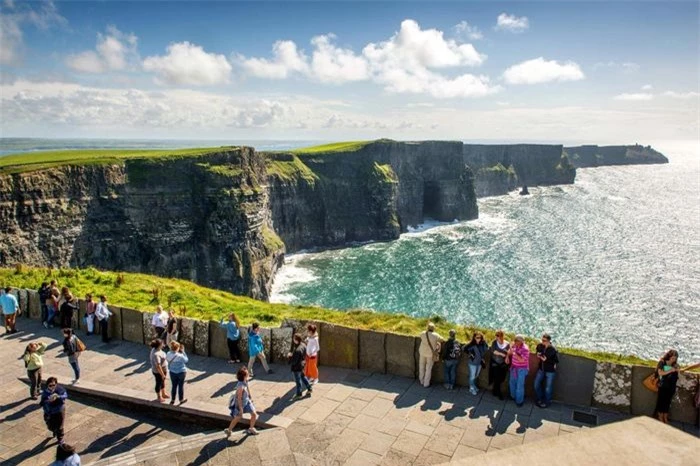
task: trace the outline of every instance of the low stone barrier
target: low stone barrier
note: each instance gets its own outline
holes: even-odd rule
[[[187,352],[194,353],[195,335],[194,320],[187,318],[181,318],[179,325],[179,333],[178,337],[180,343],[184,345]]]
[[[144,337],[144,344],[149,345],[152,339],[156,337],[152,329],[152,325],[151,324],[153,317],[156,314],[153,312],[142,312],[141,320],[142,330]]]
[[[557,374],[554,383],[554,392],[553,396],[555,400],[565,403],[584,406],[590,406],[592,398],[595,373],[596,371],[596,361],[586,358],[578,356],[559,353],[559,363],[557,367]]]
[[[699,409],[694,409],[694,399],[696,391],[700,382],[700,375],[689,373],[680,373],[678,381],[676,394],[673,399],[669,413],[669,418],[674,420],[688,423],[693,425],[697,425],[698,419]]]
[[[386,370],[388,374],[406,377],[416,377],[417,371],[417,365],[414,353],[415,343],[414,337],[407,336],[390,333],[387,333],[385,338],[386,358]],[[320,342],[323,346],[324,341]]]
[[[122,327],[123,339],[130,342],[144,344],[145,340],[143,330],[143,317],[142,312],[127,308],[122,308]]]
[[[28,290],[28,314],[29,318],[36,320],[41,320],[41,306],[40,297],[38,292],[32,290]]]
[[[109,319],[109,336],[110,338],[119,340],[123,339],[122,324],[122,308],[115,306],[109,306],[109,310],[112,312],[112,316]]]
[[[209,352],[210,356],[228,360],[229,356],[227,342],[227,334],[226,329],[222,328],[219,322],[215,321],[209,321]]]
[[[632,366],[621,365],[605,362],[598,362],[596,366],[592,399],[592,406],[609,410],[613,410],[625,413],[630,413],[631,409],[632,373]]]
[[[288,361],[287,355],[292,349],[292,343],[293,329],[290,327],[271,328],[271,362],[275,363],[284,364]]]
[[[359,330],[359,352],[358,356],[359,368],[370,372],[386,373],[386,350],[385,345],[386,337],[385,333],[366,330]]]
[[[209,356],[209,326],[208,322],[199,320],[194,320],[194,354],[205,356]]]
[[[351,328],[330,324],[323,322],[321,325],[321,331],[324,340],[320,340],[321,345],[320,356],[323,365],[353,369],[358,369],[358,330]]]
[[[644,415],[653,416],[656,403],[657,394],[649,390],[643,386],[643,380],[648,376],[654,372],[654,368],[650,367],[636,365],[632,367],[631,405],[631,413],[634,415]]]

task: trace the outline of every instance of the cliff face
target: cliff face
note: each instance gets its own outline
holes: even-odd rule
[[[624,146],[609,146],[583,145],[585,146],[567,147],[564,149],[572,163],[576,168],[616,165],[643,164],[659,164],[668,163],[668,159],[662,154],[649,146],[634,145]]]
[[[267,299],[274,270],[281,263],[284,247],[272,230],[267,191],[262,184],[266,177],[263,159],[250,148],[228,149],[202,157],[174,159],[135,160],[113,165],[66,166],[37,171],[0,176],[0,229],[3,247],[0,257],[0,264],[6,266],[19,262],[37,266],[74,267],[94,266],[112,270],[138,271],[189,279],[202,284],[262,299]]]

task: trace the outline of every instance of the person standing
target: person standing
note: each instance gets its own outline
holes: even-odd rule
[[[468,356],[470,394],[474,395],[478,394],[477,380],[482,369],[486,364],[484,359],[488,351],[488,347],[485,341],[482,333],[477,331],[473,335],[472,339],[465,347],[465,351]]]
[[[314,384],[318,382],[319,375],[318,366],[318,354],[320,350],[320,345],[317,330],[317,326],[314,324],[307,324],[307,337],[306,350],[304,374],[308,379],[310,384]]]
[[[534,382],[534,387],[537,399],[536,405],[541,408],[545,408],[551,405],[553,393],[553,384],[557,368],[559,362],[557,349],[551,343],[551,335],[544,333],[542,337],[541,343],[537,345],[536,351],[539,367]],[[542,387],[542,382],[546,383],[544,389]]]
[[[518,407],[523,406],[525,393],[525,380],[529,371],[529,349],[524,342],[524,337],[520,335],[516,335],[514,343],[508,351],[506,362],[511,364],[510,373],[510,379],[509,384],[510,394]]]
[[[28,344],[22,357],[27,371],[27,375],[30,381],[30,398],[35,400],[39,397],[41,389],[43,361],[43,355],[48,347],[45,343],[36,341]]]
[[[229,355],[229,359],[228,363],[232,364],[235,363],[239,363],[241,358],[239,346],[238,346],[240,338],[240,322],[234,312],[228,316],[228,321],[225,323],[223,317],[221,318],[220,327],[226,329],[227,335],[227,344]]]
[[[176,341],[172,341],[170,349],[166,356],[169,371],[172,385],[171,390],[171,399],[170,404],[173,405],[176,399],[177,394],[179,397],[179,403],[182,404],[188,400],[184,396],[184,383],[186,378],[188,358],[185,351],[184,345],[182,345]]]
[[[445,340],[435,332],[435,323],[429,322],[426,331],[421,332],[420,336],[419,357],[419,381],[425,388],[429,387],[432,373],[432,368],[435,362],[439,359],[440,343]]]
[[[155,380],[155,390],[159,402],[165,401],[165,399],[170,398],[165,391],[165,382],[168,370],[168,364],[165,353],[163,351],[163,341],[156,338],[151,341],[150,346],[152,347],[149,358],[153,375]]]
[[[259,334],[260,330],[259,323],[254,322],[248,332],[248,347],[249,351],[248,372],[250,377],[254,377],[253,369],[256,359],[259,359],[265,370],[269,375],[273,372],[269,367],[267,363],[264,351],[264,345],[262,339]]]
[[[64,336],[63,345],[64,352],[68,357],[69,362],[74,372],[74,378],[72,381],[73,384],[78,383],[80,376],[79,358],[85,347],[84,343],[76,336],[70,328],[64,328],[63,331]]]
[[[295,401],[301,398],[303,389],[302,385],[306,388],[308,397],[313,391],[310,382],[304,372],[304,368],[306,364],[306,358],[308,357],[307,348],[302,339],[301,334],[295,334],[293,337],[293,341],[295,346],[294,351],[289,353],[288,356],[290,360],[291,368],[295,380],[296,388],[296,392],[291,401]]]
[[[2,307],[2,312],[4,317],[6,334],[12,334],[17,333],[16,324],[16,318],[19,313],[19,305],[16,297],[11,294],[12,288],[8,286],[4,289],[5,293],[0,298],[0,307]]]
[[[510,348],[510,343],[504,339],[504,332],[501,330],[496,330],[496,339],[492,342],[491,349],[491,354],[489,376],[489,383],[493,385],[492,392],[494,396],[503,401],[502,389],[502,385],[506,378],[508,367],[506,360],[507,354]]]
[[[50,295],[50,288],[48,282],[42,282],[42,283],[38,291],[41,310],[41,314],[40,318],[42,323],[47,321],[48,309],[46,303]]]
[[[109,343],[110,340],[109,335],[109,319],[112,314],[109,310],[107,306],[107,298],[104,294],[100,296],[100,301],[97,305],[95,315],[98,320],[102,337],[102,341],[105,343]]]
[[[172,342],[178,341],[178,323],[174,312],[171,308],[168,312],[168,317],[166,327],[166,336],[165,334],[166,341],[166,345],[170,350]]]
[[[93,335],[95,332],[95,313],[97,304],[93,300],[92,294],[88,293],[86,296],[86,311],[85,320],[87,332],[87,335]]]
[[[229,404],[230,414],[232,418],[228,428],[224,431],[227,438],[231,435],[233,429],[242,418],[243,413],[250,413],[250,423],[247,432],[250,436],[259,434],[255,428],[255,423],[257,419],[257,413],[253,402],[248,383],[249,377],[249,371],[245,366],[241,366],[237,372],[237,384],[234,392],[229,400]]]
[[[65,407],[65,402],[68,396],[66,390],[58,384],[56,377],[48,377],[46,387],[42,393],[40,403],[44,411],[44,417],[47,427],[57,439],[59,443],[62,443],[64,435]]]
[[[72,328],[72,322],[74,314],[77,312],[79,306],[77,301],[67,287],[63,287],[63,302],[60,307],[60,320],[62,329]]]
[[[462,346],[460,342],[456,340],[456,331],[452,328],[449,332],[449,338],[443,345],[442,359],[443,359],[445,366],[445,383],[444,387],[448,390],[453,390],[456,382],[456,371],[462,352]]]
[[[54,318],[58,312],[58,308],[59,298],[60,294],[55,280],[51,280],[49,287],[48,297],[45,302],[47,307],[47,317],[44,323],[44,328],[53,328],[54,324]]]
[[[154,337],[165,341],[165,331],[167,324],[168,318],[168,314],[161,305],[158,304],[156,312],[153,316],[151,323]]]

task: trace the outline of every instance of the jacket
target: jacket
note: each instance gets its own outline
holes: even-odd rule
[[[26,369],[29,370],[34,370],[43,367],[43,355],[47,347],[46,343],[40,343],[36,351],[32,353],[25,353],[23,357],[25,364],[27,364]]]
[[[43,409],[45,414],[49,415],[58,413],[64,411],[65,407],[65,401],[68,396],[66,390],[60,385],[57,385],[52,393],[47,388],[42,391],[40,403]],[[53,401],[49,401],[49,397],[54,393],[59,396]]]
[[[290,361],[291,367],[292,372],[299,372],[303,371],[305,364],[306,346],[304,343],[300,343],[294,350]]]
[[[249,356],[252,357],[256,356],[264,351],[264,347],[262,339],[259,334],[257,334],[250,329],[248,335],[248,342]]]

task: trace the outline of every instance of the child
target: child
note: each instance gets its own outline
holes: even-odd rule
[[[257,415],[248,384],[249,376],[248,370],[245,366],[241,366],[236,375],[237,379],[237,383],[235,391],[229,400],[229,408],[232,419],[228,428],[224,431],[228,439],[231,434],[234,427],[242,418],[243,413],[250,413],[250,423],[247,432],[250,435],[257,435],[258,433],[254,426],[257,419]]]
[[[253,368],[256,359],[259,359],[267,373],[270,374],[273,372],[269,367],[267,363],[264,351],[264,347],[262,339],[259,334],[260,328],[258,323],[254,322],[249,330],[248,335],[249,358],[248,367],[248,372],[250,377],[254,377]]]

